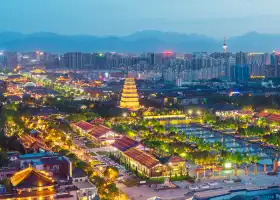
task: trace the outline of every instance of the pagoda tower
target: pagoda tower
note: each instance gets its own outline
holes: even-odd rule
[[[122,108],[126,108],[130,110],[138,110],[140,107],[139,103],[139,99],[135,82],[134,78],[126,78],[124,84],[121,97],[120,103],[120,107]]]

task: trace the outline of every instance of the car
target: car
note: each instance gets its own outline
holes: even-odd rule
[[[220,183],[213,181],[206,183],[211,186],[216,186]]]
[[[195,185],[190,185],[189,188],[190,190],[194,191],[199,189],[199,187]]]
[[[235,183],[239,183],[243,181],[239,178],[238,178],[234,180]]]
[[[209,189],[211,187],[207,184],[202,184],[198,186],[202,189]]]
[[[229,184],[234,183],[234,181],[229,179],[224,179],[223,182]]]
[[[184,194],[184,196],[188,196],[191,192],[192,191],[188,191],[188,192]]]
[[[275,176],[279,174],[276,172],[267,172],[266,174],[269,176]]]

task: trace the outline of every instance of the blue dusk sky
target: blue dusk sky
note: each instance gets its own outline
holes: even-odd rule
[[[217,38],[234,36],[244,34],[248,32],[255,31],[263,33],[280,33],[280,11],[279,13],[280,0],[1,0],[0,5],[0,32],[5,31],[15,31],[25,33],[30,33],[43,31],[71,35],[76,34],[104,36],[111,35],[121,36],[130,34],[138,31],[149,30],[171,31],[173,32],[202,34]]]

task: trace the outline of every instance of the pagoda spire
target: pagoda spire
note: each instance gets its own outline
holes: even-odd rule
[[[121,97],[120,106],[122,108],[126,108],[130,110],[137,110],[140,108],[139,99],[135,82],[134,78],[126,78],[124,84]]]

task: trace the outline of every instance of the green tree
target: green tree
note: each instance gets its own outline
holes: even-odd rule
[[[1,148],[0,151],[0,166],[2,167],[7,165],[8,163],[8,159],[6,151],[5,153]]]
[[[115,167],[110,167],[112,166],[108,167],[107,167],[104,172],[104,177],[106,181],[107,179],[107,181],[112,183],[113,182],[117,179],[118,175],[118,173],[119,173],[117,168]]]

